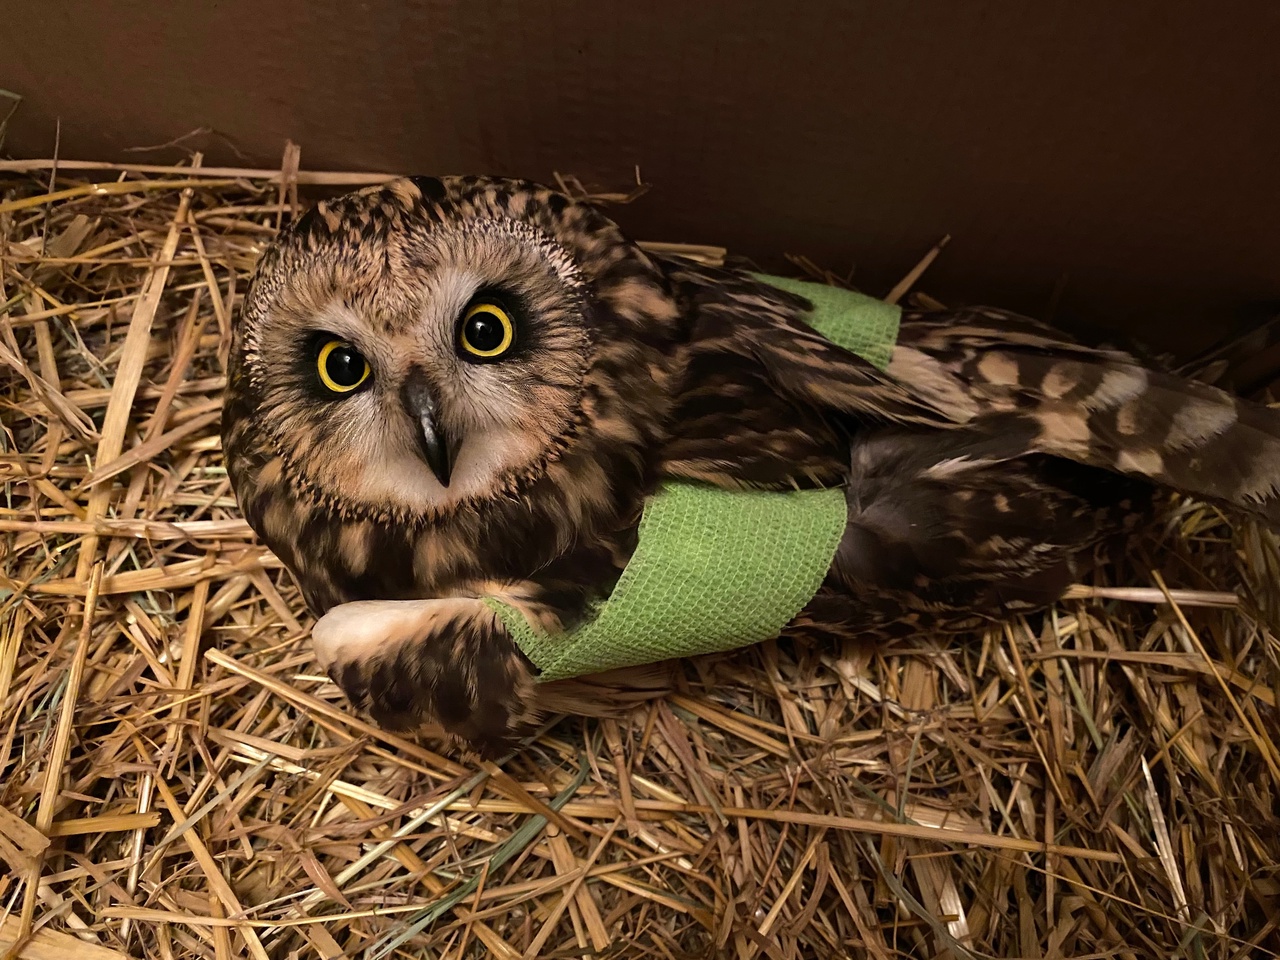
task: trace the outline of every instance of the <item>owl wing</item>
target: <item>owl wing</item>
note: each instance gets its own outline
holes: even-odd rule
[[[671,276],[683,314],[691,318],[689,338],[684,347],[684,372],[660,464],[667,477],[731,486],[786,488],[840,483],[847,476],[850,439],[855,432],[880,424],[910,424],[942,430],[959,422],[955,414],[830,341],[803,321],[807,301],[734,272],[683,264],[672,268]]]
[[[917,444],[936,444],[938,430],[960,430],[982,439],[990,456],[1009,458],[1038,454],[1145,480],[1280,522],[1280,411],[1245,401],[1209,385],[1145,367],[1123,352],[1080,345],[1044,324],[1003,311],[983,309],[903,313],[897,347],[885,372],[831,343],[802,321],[806,302],[739,273],[689,267],[672,276],[694,318],[687,373],[663,467],[671,475],[725,484],[810,485],[848,476],[849,449],[881,429],[909,430]]]
[[[1125,352],[1082,346],[1055,332],[999,310],[967,309],[942,313],[906,314],[888,374],[941,403],[947,395],[964,396],[978,411],[969,422],[991,432],[1004,432],[1034,452],[1149,481],[1181,493],[1257,515],[1280,524],[1280,411],[1245,400],[1203,382],[1142,365]]]

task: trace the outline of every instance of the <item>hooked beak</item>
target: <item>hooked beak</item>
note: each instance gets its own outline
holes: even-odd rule
[[[406,381],[402,395],[404,405],[415,425],[420,454],[443,486],[448,487],[460,443],[449,436],[443,429],[439,421],[437,404],[424,375],[415,370]]]

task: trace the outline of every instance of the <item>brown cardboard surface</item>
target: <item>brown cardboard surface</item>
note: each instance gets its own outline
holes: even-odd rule
[[[201,126],[216,132],[188,140],[214,163],[277,164],[286,137],[301,143],[306,168],[517,174],[545,180],[557,169],[600,188],[627,188],[636,165],[654,189],[616,217],[641,238],[725,244],[776,269],[784,252],[800,252],[881,294],[944,232],[955,239],[928,276],[927,289],[943,298],[982,299],[1043,315],[1062,277],[1066,285],[1057,319],[1133,333],[1165,349],[1199,349],[1234,322],[1240,306],[1280,298],[1280,5],[1264,0],[1218,5],[1165,0],[1054,2],[753,2],[448,2],[444,0],[223,0],[174,4],[131,0],[0,0],[0,85],[25,96],[4,149],[14,156],[49,155],[59,117],[63,157],[173,161],[180,150],[125,153],[126,148],[163,143]]]

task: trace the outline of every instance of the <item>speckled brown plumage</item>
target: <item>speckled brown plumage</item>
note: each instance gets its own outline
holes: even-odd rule
[[[248,521],[291,570],[319,621],[316,654],[353,701],[384,723],[408,727],[431,719],[484,752],[498,749],[537,714],[532,669],[477,597],[499,595],[551,628],[572,624],[592,598],[608,593],[629,557],[644,497],[665,477],[738,488],[846,485],[849,524],[823,588],[791,630],[890,635],[922,629],[956,629],[1053,602],[1105,543],[1141,520],[1156,484],[1280,521],[1280,413],[1141,365],[1124,353],[1083,347],[1042,324],[996,310],[904,313],[898,346],[885,373],[823,339],[804,323],[807,302],[736,271],[647,255],[598,210],[531,183],[473,178],[395,181],[320,205],[285,230],[260,262],[235,332],[223,428],[228,470]],[[453,348],[458,315],[487,290],[510,304],[518,335],[508,358],[478,367]],[[371,384],[352,400],[318,390],[310,344],[318,334],[339,335],[368,357]],[[437,423],[456,447],[456,472],[444,484],[423,459],[405,399],[409,382],[425,385]],[[423,600],[389,613],[385,600]]]

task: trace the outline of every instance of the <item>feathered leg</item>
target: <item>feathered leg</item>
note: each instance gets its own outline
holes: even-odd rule
[[[318,621],[312,633],[316,657],[354,706],[367,711],[378,724],[389,729],[408,730],[433,722],[490,759],[512,745],[514,738],[534,724],[534,671],[493,612],[478,598],[449,598],[405,601],[360,601],[335,606]]]

